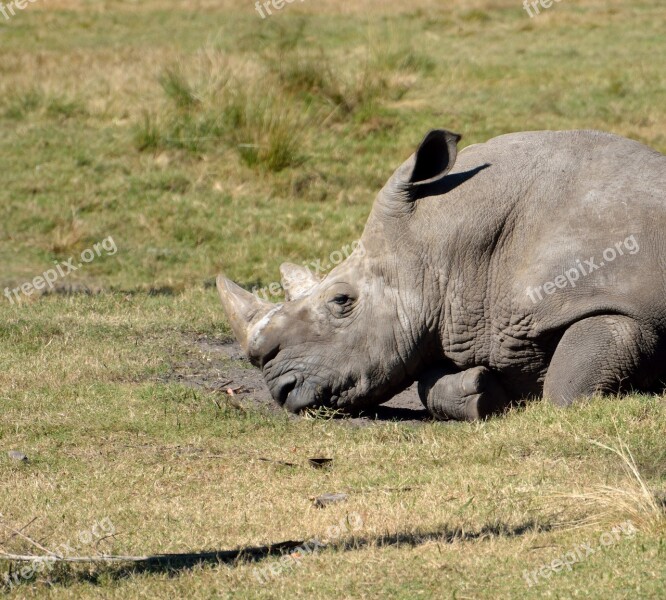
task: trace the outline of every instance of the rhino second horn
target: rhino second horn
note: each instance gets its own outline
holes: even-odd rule
[[[285,297],[286,301],[296,300],[308,295],[312,290],[320,281],[308,268],[290,263],[284,263],[280,266],[281,280],[282,286],[285,292]]]
[[[269,313],[276,308],[275,304],[261,300],[222,275],[218,275],[216,283],[224,310],[233,332],[243,351],[247,356],[250,333],[254,325]]]

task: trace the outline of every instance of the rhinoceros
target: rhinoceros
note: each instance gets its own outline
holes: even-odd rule
[[[216,283],[231,328],[251,362],[261,369],[274,399],[292,412],[323,406],[354,412],[382,403],[417,381],[420,398],[435,419],[475,420],[542,396],[562,407],[594,394],[614,395],[633,390],[660,392],[666,380],[666,156],[635,141],[599,131],[545,131],[508,134],[456,151],[461,136],[439,128],[428,133],[412,156],[398,168],[378,194],[356,250],[321,280],[303,267],[284,263],[280,269],[288,301],[279,304],[263,301],[220,275]]]

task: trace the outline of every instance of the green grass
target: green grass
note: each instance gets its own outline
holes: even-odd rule
[[[32,5],[7,23],[0,17],[0,151],[3,179],[0,194],[0,289],[19,286],[112,235],[119,251],[95,259],[59,282],[60,288],[96,290],[100,294],[32,296],[18,307],[0,296],[0,515],[0,550],[31,553],[36,548],[2,527],[30,525],[24,532],[47,548],[69,542],[107,516],[118,533],[95,549],[124,554],[230,549],[321,536],[354,512],[362,517],[362,528],[336,536],[330,546],[260,586],[252,570],[278,564],[276,556],[257,563],[213,564],[167,573],[101,566],[60,568],[6,590],[10,597],[467,598],[663,598],[666,534],[664,523],[666,407],[662,398],[597,399],[562,413],[542,402],[483,424],[380,424],[358,429],[338,420],[294,420],[242,404],[178,377],[183,369],[221,378],[233,365],[208,354],[196,340],[230,338],[211,281],[220,270],[247,286],[265,286],[277,278],[280,262],[322,260],[359,237],[376,193],[430,127],[445,127],[464,134],[463,146],[512,130],[598,128],[633,137],[666,153],[664,7],[656,0],[567,1],[530,20],[516,0],[396,3],[367,0],[345,6],[326,0],[296,3],[262,22],[249,2],[242,10],[230,2],[144,2],[64,0]],[[535,570],[630,519],[639,532],[530,588],[522,572]],[[630,447],[655,509],[621,458],[591,442]],[[309,498],[327,492],[348,492],[345,503],[315,510]],[[333,457],[331,469],[315,470],[306,465],[311,456]],[[7,450],[21,450],[31,457],[25,464],[9,460]],[[10,567],[0,562],[0,578]]]
[[[569,2],[532,21],[514,2],[503,2],[499,8],[460,6],[395,14],[391,4],[347,16],[308,5],[263,21],[255,13],[226,10],[198,11],[177,2],[167,11],[148,3],[137,12],[116,1],[97,11],[30,10],[1,27],[5,41],[0,100],[0,150],[5,158],[0,204],[2,221],[4,281],[18,282],[43,271],[53,258],[52,243],[74,213],[81,231],[76,251],[113,233],[121,251],[114,262],[91,265],[84,275],[114,288],[169,287],[179,290],[202,283],[221,269],[244,284],[267,284],[275,279],[280,261],[322,258],[358,237],[377,191],[430,127],[443,126],[464,134],[464,145],[510,131],[545,128],[600,128],[631,136],[665,152],[663,44],[659,27],[664,12],[657,2],[614,2],[608,5]]]

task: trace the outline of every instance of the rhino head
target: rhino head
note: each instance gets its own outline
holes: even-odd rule
[[[220,274],[217,285],[225,312],[235,335],[252,364],[261,369],[273,397],[278,403],[293,412],[321,406],[349,410],[380,404],[412,383],[424,367],[439,351],[437,328],[439,316],[437,277],[430,277],[417,240],[409,239],[410,215],[414,212],[420,189],[446,175],[454,164],[459,136],[443,130],[434,130],[427,135],[416,152],[395,172],[378,196],[358,247],[348,258],[320,281],[305,267],[288,264],[281,265],[282,284],[286,292],[286,303],[276,304],[260,300]]]

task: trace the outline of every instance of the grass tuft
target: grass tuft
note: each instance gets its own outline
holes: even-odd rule
[[[592,514],[572,523],[573,527],[586,526],[614,526],[621,522],[630,522],[641,532],[655,534],[666,534],[666,503],[647,483],[641,474],[629,446],[618,437],[617,448],[591,439],[591,444],[613,453],[620,458],[625,477],[615,485],[596,485],[585,491],[562,495],[581,507],[588,510]]]
[[[195,95],[194,91],[181,72],[174,68],[167,68],[158,79],[159,83],[167,97],[172,101],[178,109],[190,109],[199,103],[199,99]]]
[[[4,114],[5,118],[12,120],[23,120],[30,114],[36,111],[44,105],[44,94],[40,88],[32,87],[25,90],[8,94],[4,102],[5,106]]]
[[[142,119],[138,124],[134,126],[133,135],[134,146],[140,151],[156,151],[162,144],[162,138],[160,129],[156,121],[156,117],[148,112],[145,112]]]

